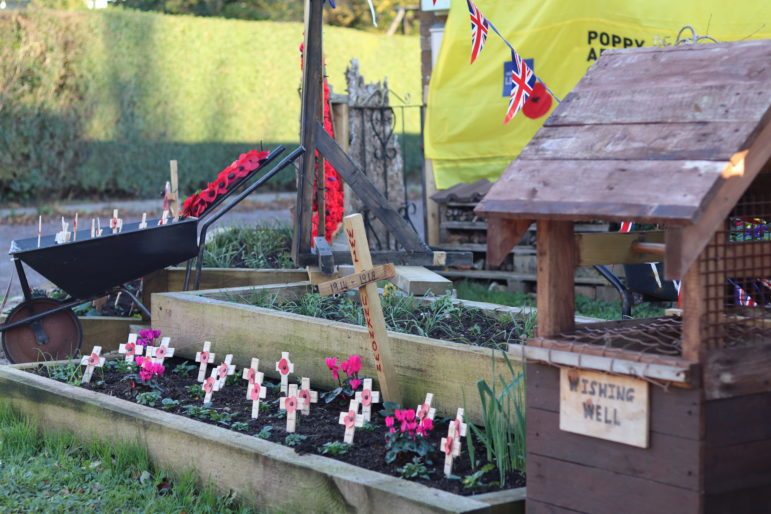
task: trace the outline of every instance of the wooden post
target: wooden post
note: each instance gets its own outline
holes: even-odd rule
[[[305,149],[298,177],[294,235],[292,243],[292,256],[296,264],[299,263],[299,255],[309,253],[310,247],[314,175],[314,166],[316,158],[316,126],[319,120],[319,104],[322,88],[322,28],[323,0],[305,0],[305,33],[304,48],[301,119],[301,143]]]
[[[170,160],[170,192],[167,198],[169,202],[169,207],[173,216],[173,220],[174,222],[178,221],[180,210],[179,206],[178,183],[178,175],[177,160]]]
[[[134,357],[137,355],[142,355],[144,347],[140,345],[138,347],[136,344],[137,338],[137,334],[129,334],[127,343],[123,343],[119,345],[119,353],[125,354],[125,360],[128,364],[134,362]]]
[[[401,399],[390,350],[387,331],[381,305],[376,282],[369,282],[359,289],[360,296],[369,335],[370,345],[377,374],[384,400],[395,403],[401,403]],[[373,268],[362,215],[358,213],[344,217],[344,225],[348,238],[355,272],[360,273]]]
[[[573,232],[573,223],[568,221],[537,220],[537,336],[542,337],[553,336],[563,332],[572,332],[575,328],[575,312],[574,279],[577,254]]]

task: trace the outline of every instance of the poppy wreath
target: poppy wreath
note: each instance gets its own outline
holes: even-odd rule
[[[253,150],[247,153],[240,155],[239,159],[220,172],[214,182],[209,183],[207,187],[188,197],[183,203],[181,214],[182,218],[191,217],[199,217],[221,196],[227,193],[230,187],[259,168],[269,155],[267,151]]]

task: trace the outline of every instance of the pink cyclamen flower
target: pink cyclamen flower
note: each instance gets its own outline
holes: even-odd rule
[[[332,372],[334,378],[338,380],[339,380],[339,368],[337,364],[337,358],[330,357],[326,357],[325,360],[327,366]]]
[[[145,359],[145,357],[139,356],[135,356],[135,362],[137,365],[137,366],[141,367]]]
[[[351,387],[354,391],[360,386],[362,381],[359,379],[351,379],[349,382]]]
[[[386,416],[385,419],[385,423],[386,427],[390,428],[393,427],[394,423],[394,417],[388,416]]]
[[[349,356],[348,360],[342,363],[341,367],[347,375],[352,376],[356,374],[360,371],[362,366],[361,357],[357,355]]]
[[[417,433],[424,437],[428,435],[428,432],[434,428],[432,420],[426,417],[417,428]]]

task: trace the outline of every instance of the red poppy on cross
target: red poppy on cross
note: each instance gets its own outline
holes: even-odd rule
[[[294,365],[289,359],[289,352],[282,352],[282,357],[276,364],[276,371],[280,372],[281,378],[281,387],[280,391],[287,394],[288,379],[288,375],[294,372]]]
[[[297,384],[292,384],[288,386],[288,392],[286,397],[281,397],[279,403],[280,410],[285,410],[287,414],[287,426],[286,430],[289,434],[295,432],[296,418],[296,412],[298,408],[303,409],[305,402],[303,398],[298,397],[298,389]]]
[[[339,423],[345,426],[344,443],[353,444],[354,435],[356,427],[364,427],[364,417],[358,413],[359,402],[353,399],[350,402],[348,412],[340,412]]]
[[[210,353],[210,349],[211,343],[205,340],[202,352],[196,352],[195,362],[200,362],[199,372],[197,380],[199,382],[203,382],[206,376],[207,366],[209,363],[214,361],[216,355],[214,353]]]
[[[119,345],[119,353],[125,354],[125,362],[134,362],[134,356],[138,355],[142,355],[144,347],[136,344],[137,338],[137,334],[129,334],[127,343],[123,343]]]
[[[102,350],[101,346],[94,346],[91,354],[87,356],[83,356],[81,360],[81,364],[86,366],[81,382],[82,383],[89,383],[95,367],[99,367],[103,366],[105,362],[105,358],[100,356],[101,350]]]
[[[362,406],[362,415],[365,422],[369,422],[371,418],[371,407],[372,403],[380,403],[380,393],[377,391],[372,391],[372,378],[365,378],[363,381],[363,390],[355,393],[355,398]]]

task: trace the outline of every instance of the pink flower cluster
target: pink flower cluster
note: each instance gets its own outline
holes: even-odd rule
[[[154,363],[151,359],[140,356],[136,356],[135,361],[139,369],[139,375],[143,382],[149,381],[156,376],[164,373],[165,367],[159,363]]]
[[[137,345],[146,346],[155,346],[155,342],[161,335],[161,330],[144,329],[138,332]]]
[[[352,390],[356,390],[361,385],[362,381],[358,378],[358,374],[362,366],[361,356],[357,355],[352,355],[346,360],[338,365],[337,358],[329,357],[325,359],[326,364],[332,373],[334,378],[340,381],[339,371],[342,369],[348,377],[348,382]]]
[[[396,409],[393,416],[386,416],[385,423],[391,434],[397,433],[394,427],[396,421],[400,421],[399,429],[401,434],[405,434],[414,439],[418,435],[426,437],[430,431],[434,428],[432,419],[425,417],[421,419],[416,417],[415,411],[411,409]]]

